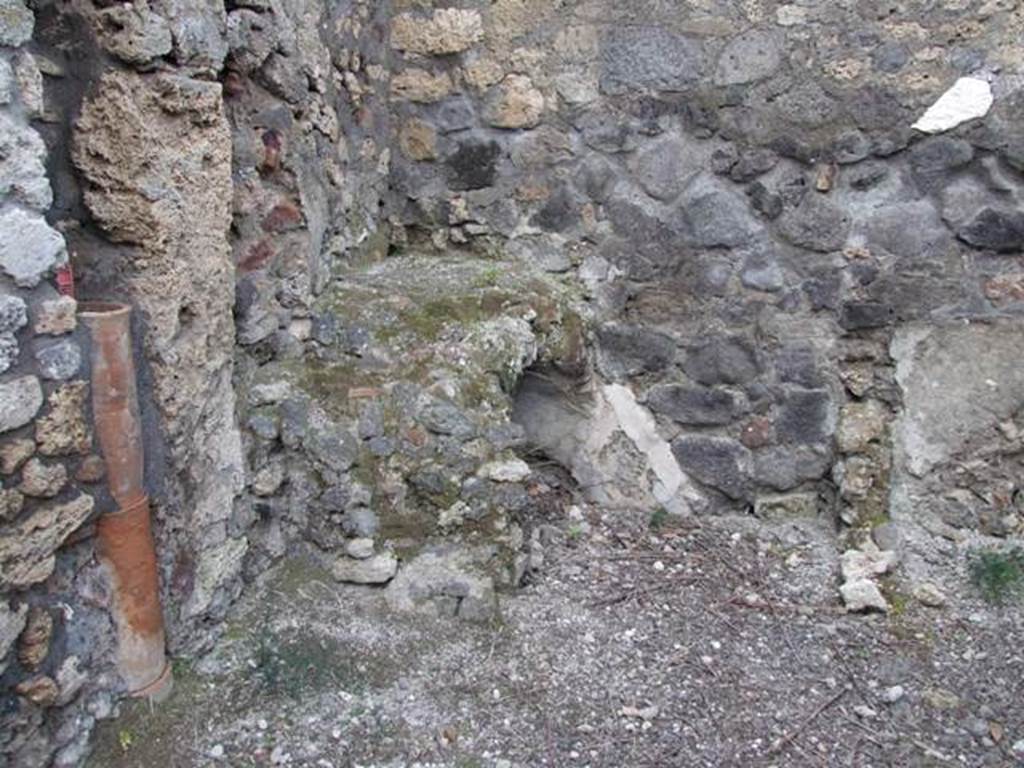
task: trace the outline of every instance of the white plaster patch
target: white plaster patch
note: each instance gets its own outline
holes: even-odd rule
[[[987,81],[976,78],[966,77],[960,79],[939,98],[912,127],[924,133],[935,134],[950,130],[968,121],[984,117],[991,108],[994,102],[991,86]]]
[[[659,434],[654,419],[648,411],[638,404],[632,391],[623,385],[610,385],[603,387],[603,395],[614,411],[618,426],[646,458],[651,472],[654,476],[651,491],[657,501],[676,514],[690,514],[693,510],[693,506],[701,501],[702,496],[692,485],[677,463],[668,442]]]

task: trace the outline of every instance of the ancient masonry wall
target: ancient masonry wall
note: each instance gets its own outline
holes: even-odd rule
[[[497,1],[440,8],[397,2],[392,23],[394,146],[392,215],[397,239],[445,249],[486,250],[490,243],[584,287],[600,398],[592,428],[608,439],[548,448],[588,459],[574,467],[581,478],[604,488],[632,466],[629,498],[645,491],[668,508],[711,513],[750,511],[768,520],[816,514],[835,519],[854,559],[878,559],[922,527],[948,555],[973,537],[1019,535],[1022,517],[1011,475],[1019,470],[1018,413],[1024,402],[1015,373],[1002,366],[1024,346],[1020,253],[1024,245],[1020,33],[1024,19],[1019,3],[614,2]],[[848,607],[885,607],[885,599],[857,568],[848,568]],[[910,548],[904,565],[924,575],[942,558]],[[540,441],[554,411],[549,407],[532,427]],[[655,437],[634,405],[656,419]],[[677,466],[662,461],[669,446]]]
[[[147,459],[171,651],[188,656],[206,648],[243,583],[303,540],[331,556],[339,579],[389,581],[394,606],[426,594],[432,611],[486,616],[501,577],[513,584],[536,558],[502,558],[504,574],[466,576],[467,551],[534,548],[510,520],[530,505],[529,468],[512,453],[530,444],[561,460],[600,504],[692,514],[755,514],[770,522],[796,515],[832,520],[845,546],[846,603],[852,608],[886,607],[871,576],[894,561],[925,579],[967,544],[1021,536],[1024,309],[1024,137],[1023,8],[1014,0],[783,3],[772,0],[466,0],[457,3],[404,0],[68,0],[0,1],[0,765],[79,765],[94,721],[111,715],[119,698],[105,581],[95,562],[91,523],[110,507],[90,426],[87,351],[72,300],[57,295],[55,272],[70,260],[80,298],[121,299],[134,305]],[[912,127],[961,77],[976,94],[969,120]],[[565,387],[516,385],[529,365]]]
[[[114,670],[108,587],[94,559],[93,521],[111,508],[91,433],[86,342],[76,327],[76,303],[56,292],[56,270],[71,261],[78,299],[124,300],[133,307],[147,458],[147,490],[151,494],[170,651],[188,656],[209,645],[229,605],[241,591],[245,567],[258,572],[264,551],[251,548],[254,527],[271,525],[246,493],[245,448],[236,410],[235,375],[272,350],[292,348],[308,335],[310,303],[328,276],[331,257],[374,238],[388,153],[372,139],[386,129],[386,116],[375,106],[387,54],[381,4],[302,2],[224,3],[205,0],[161,0],[127,3],[0,1],[0,226],[4,235],[0,247],[0,447],[3,477],[0,544],[0,765],[78,765],[96,719],[111,716],[123,687]]]

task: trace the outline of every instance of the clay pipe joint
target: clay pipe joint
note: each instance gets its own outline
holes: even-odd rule
[[[131,337],[131,307],[121,304],[96,302],[80,304],[79,315],[91,336],[91,368],[93,413],[99,445],[106,465],[108,487],[119,509],[101,516],[97,524],[97,552],[112,587],[111,609],[118,635],[118,669],[132,696],[162,699],[169,694],[172,681],[165,651],[165,635],[160,598],[158,570],[150,517],[150,509],[143,482],[144,456]]]

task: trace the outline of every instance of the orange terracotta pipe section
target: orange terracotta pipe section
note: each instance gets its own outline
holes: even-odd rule
[[[106,466],[108,487],[119,509],[101,517],[97,524],[98,553],[112,585],[112,610],[118,634],[118,669],[133,696],[161,699],[169,694],[172,681],[165,651],[165,639],[155,547],[151,528],[149,502],[143,486],[144,457],[130,329],[131,307],[122,304],[93,302],[80,304],[79,315],[91,335],[91,366],[93,412],[99,444]]]

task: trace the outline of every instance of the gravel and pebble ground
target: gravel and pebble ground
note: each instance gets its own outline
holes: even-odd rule
[[[340,586],[311,560],[299,557],[284,563],[248,593],[217,650],[194,666],[178,668],[178,687],[172,701],[154,713],[139,705],[125,707],[121,719],[104,724],[90,767],[150,766],[473,767],[582,766],[1010,766],[1024,764],[1024,620],[1019,606],[990,606],[972,593],[969,584],[944,585],[950,598],[943,608],[926,607],[895,577],[887,586],[894,609],[889,615],[846,615],[838,598],[836,531],[827,522],[801,521],[769,525],[744,517],[683,522],[588,510],[584,520],[565,519],[541,528],[545,564],[520,591],[503,597],[501,620],[484,626],[387,612],[379,589]]]

